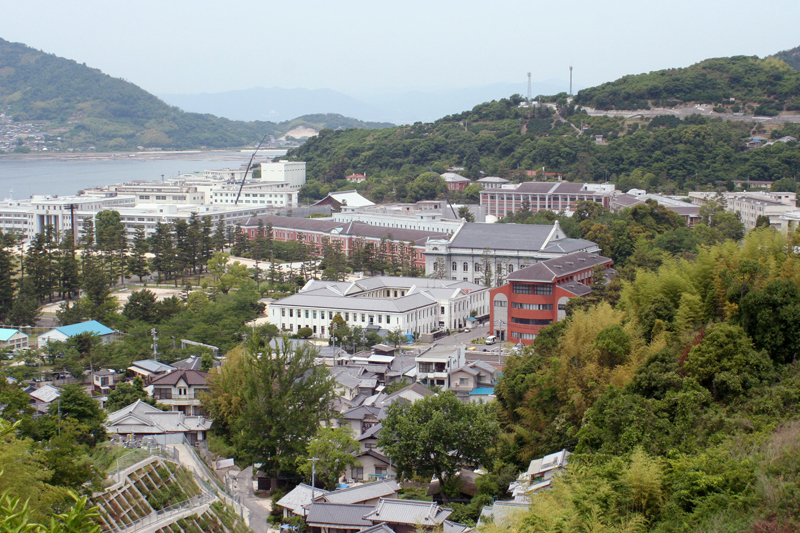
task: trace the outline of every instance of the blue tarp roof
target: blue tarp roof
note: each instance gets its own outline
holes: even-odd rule
[[[494,387],[478,387],[474,389],[468,394],[473,395],[489,395],[494,393]]]
[[[101,336],[114,333],[114,330],[94,320],[81,323],[54,328],[68,337],[71,337],[83,333],[89,332],[93,334]]]

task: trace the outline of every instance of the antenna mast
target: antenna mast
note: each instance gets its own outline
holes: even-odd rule
[[[571,64],[569,67],[569,95],[570,97],[573,95],[572,88],[572,79],[573,67]]]
[[[531,91],[532,93],[531,86],[531,74],[529,71],[527,74],[528,79],[527,94],[527,104],[529,108],[531,105]]]
[[[264,135],[261,141],[257,146],[254,152],[251,157],[244,174],[242,180],[234,205],[238,205],[239,200],[249,171],[252,165],[254,159],[257,153],[266,139],[268,135],[268,133]]]

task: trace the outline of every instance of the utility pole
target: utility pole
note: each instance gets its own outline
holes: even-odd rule
[[[527,74],[528,79],[527,94],[527,104],[529,108],[531,105],[531,94],[532,90],[531,85],[531,74],[529,71]]]
[[[570,97],[573,95],[572,88],[572,79],[573,67],[571,64],[569,67],[569,95]]]
[[[320,459],[316,457],[312,457],[312,458],[307,459],[312,462],[312,495],[311,502],[313,503],[315,496],[315,465],[316,461],[320,460]]]
[[[157,360],[158,353],[157,348],[158,348],[157,343],[158,338],[157,336],[157,332],[156,328],[152,328],[151,333],[153,337],[153,342],[152,346],[153,350],[153,354],[154,360],[158,361]]]

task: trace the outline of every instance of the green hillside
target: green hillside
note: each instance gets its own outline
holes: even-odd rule
[[[521,98],[517,96],[478,105],[470,111],[446,117],[433,123],[377,130],[322,131],[320,135],[289,153],[291,157],[307,162],[309,181],[301,193],[307,199],[320,198],[332,190],[354,187],[343,177],[353,172],[366,173],[369,179],[356,187],[374,201],[416,201],[441,195],[441,188],[425,186],[425,179],[417,180],[430,167],[440,173],[453,166],[465,168],[458,173],[474,179],[483,176],[500,176],[516,182],[534,179],[530,172],[557,172],[574,181],[613,181],[625,190],[634,187],[670,193],[708,187],[733,186],[733,179],[772,180],[800,175],[800,148],[797,143],[782,143],[756,150],[745,150],[746,140],[764,126],[693,115],[682,121],[671,116],[629,120],[618,117],[591,117],[571,106],[559,105],[556,111],[548,107],[533,110],[519,106]],[[800,134],[800,125],[789,124],[762,134],[774,137]],[[477,201],[479,185],[472,185],[463,193],[454,193],[456,200]],[[595,143],[595,135],[603,135],[604,143]]]
[[[221,148],[248,145],[259,141],[265,133],[280,136],[298,125],[307,125],[316,129],[327,128],[387,127],[391,124],[364,122],[336,115],[311,115],[282,123],[233,121],[205,114],[189,113],[168,105],[156,97],[127,81],[115,78],[82,64],[38,51],[19,43],[13,43],[0,39],[0,109],[18,122],[45,121],[48,129],[61,136],[66,147],[84,147],[95,144],[98,150],[109,149],[117,150],[132,149],[139,146],[181,149],[198,148]]]
[[[779,59],[780,59],[796,70],[800,70],[800,46],[799,46],[792,49],[783,51],[774,55]]]
[[[709,59],[686,68],[668,69],[644,74],[624,76],[618,80],[580,91],[575,98],[575,104],[602,109],[648,109],[652,107],[672,106],[693,102],[716,104],[739,105],[746,103],[764,106],[761,110],[770,114],[785,110],[800,110],[800,73],[794,70],[781,60],[774,58],[760,59],[756,57],[736,56],[735,57]]]

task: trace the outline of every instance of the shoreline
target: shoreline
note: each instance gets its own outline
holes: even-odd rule
[[[171,160],[176,159],[219,160],[240,160],[244,157],[248,157],[256,149],[231,149],[229,150],[220,150],[154,151],[130,152],[92,152],[70,153],[57,152],[43,153],[42,152],[23,154],[12,153],[0,154],[0,161],[10,160],[17,161],[106,161],[119,160],[134,161],[138,160],[143,161]],[[287,149],[264,149],[259,151],[259,155],[268,156],[270,152],[281,152],[281,154],[272,154],[276,156],[286,155]]]

